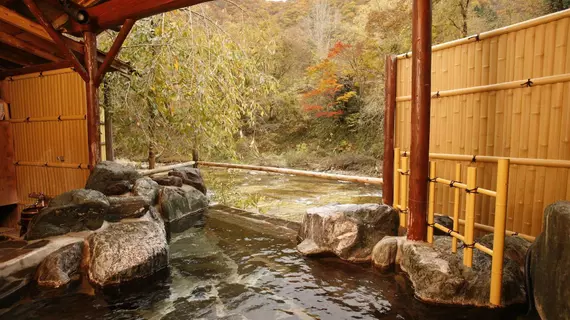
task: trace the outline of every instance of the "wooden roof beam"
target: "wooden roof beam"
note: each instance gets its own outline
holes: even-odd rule
[[[30,11],[42,26],[49,35],[58,48],[62,55],[66,57],[66,60],[70,61],[73,65],[75,67],[75,71],[87,82],[89,79],[87,72],[83,66],[71,50],[64,40],[62,35],[54,29],[50,22],[46,19],[44,15],[33,0],[24,0],[25,5],[27,6]]]
[[[114,61],[121,49],[122,45],[130,32],[136,21],[132,19],[127,19],[121,28],[119,33],[113,43],[104,60],[102,64],[99,68],[96,76],[95,77],[95,85],[99,86],[105,74],[108,70],[112,62]],[[30,1],[26,0],[24,1]]]
[[[7,77],[20,75],[24,74],[40,72],[65,68],[71,68],[72,66],[70,62],[66,61],[61,61],[59,62],[49,63],[37,65],[33,65],[33,66],[15,69],[7,70],[3,72],[0,72],[0,80],[1,80]]]
[[[213,0],[110,0],[103,3],[86,9],[91,23],[95,25],[99,30],[105,30],[122,24],[128,19],[138,20],[143,18],[170,11],[206,2]],[[78,34],[85,28],[89,28],[90,26],[72,22],[71,33]]]
[[[0,31],[0,42],[4,43],[11,46],[30,53],[37,56],[54,62],[58,62],[62,60],[62,59],[50,53],[44,51],[33,45],[29,43],[19,39],[9,34]]]

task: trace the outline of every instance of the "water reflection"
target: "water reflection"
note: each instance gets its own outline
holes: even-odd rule
[[[506,312],[477,309],[454,309],[429,306],[415,300],[405,278],[399,275],[381,275],[368,266],[344,263],[334,258],[306,259],[299,255],[290,242],[273,238],[215,220],[208,220],[205,226],[174,235],[171,246],[171,266],[165,273],[130,286],[111,290],[90,292],[80,283],[65,289],[55,291],[31,289],[20,303],[3,315],[2,319],[225,319],[458,319],[516,319]]]

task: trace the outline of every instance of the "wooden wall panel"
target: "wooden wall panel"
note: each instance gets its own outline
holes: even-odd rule
[[[520,81],[521,87],[509,89],[432,98],[430,152],[472,155],[570,160],[570,81],[530,87],[523,85],[527,80],[549,76],[570,74],[570,11],[559,13],[556,20],[532,24],[528,27],[482,39],[478,41],[463,42],[434,51],[432,62],[432,90],[435,94],[441,91]],[[557,200],[570,199],[570,170],[566,169],[511,165],[507,221],[507,229],[535,236],[540,233],[544,207]],[[401,56],[398,62],[396,140],[396,147],[409,152],[410,135],[411,59]],[[495,190],[497,164],[464,162],[463,179],[465,179],[467,165],[480,167],[478,174],[478,186]],[[483,196],[477,196],[476,222],[492,226],[494,219],[494,199]],[[436,186],[436,212],[451,214],[453,207],[453,194],[449,187]],[[438,176],[453,179],[455,161],[438,161]],[[464,207],[464,196],[460,207]],[[460,216],[464,217],[464,208]]]
[[[10,103],[14,141],[14,156],[18,199],[20,211],[25,205],[35,202],[27,197],[30,192],[42,192],[49,196],[54,196],[69,190],[84,187],[89,171],[88,169],[51,167],[32,165],[22,165],[17,163],[35,163],[88,164],[87,133],[86,122],[83,118],[86,112],[85,86],[81,77],[70,69],[64,69],[38,74],[24,75],[5,81],[3,88],[4,99]],[[14,119],[27,119],[44,118],[48,120],[42,121],[18,122]],[[65,120],[66,116],[74,116],[78,120]],[[56,119],[60,116],[65,117],[61,122]]]

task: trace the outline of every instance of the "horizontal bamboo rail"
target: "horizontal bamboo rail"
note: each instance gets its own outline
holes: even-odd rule
[[[432,52],[434,52],[461,45],[468,43],[479,41],[512,32],[515,32],[520,30],[537,26],[543,24],[562,19],[570,16],[570,9],[539,17],[501,28],[456,40],[432,46]],[[398,60],[411,58],[413,52],[409,52],[397,56]]]
[[[570,74],[563,74],[559,75],[548,76],[532,79],[525,79],[487,85],[470,87],[466,88],[446,90],[432,92],[432,98],[441,98],[454,96],[487,92],[512,89],[516,89],[525,87],[545,85],[566,82],[570,81]],[[396,98],[397,102],[411,101],[411,95],[406,96],[401,96]]]
[[[547,159],[525,158],[500,157],[494,156],[470,155],[451,154],[435,153],[429,153],[430,159],[439,160],[464,161],[488,163],[497,163],[499,159],[509,159],[511,165],[536,166],[556,168],[570,168],[570,160]],[[405,151],[400,153],[402,155],[409,156],[410,152]]]
[[[345,175],[316,172],[284,168],[270,167],[248,165],[212,162],[204,161],[193,161],[170,166],[161,167],[156,169],[140,171],[142,175],[150,175],[169,171],[176,168],[189,166],[196,164],[203,166],[225,168],[241,169],[246,170],[269,172],[283,174],[289,174],[299,176],[304,176],[331,180],[364,183],[376,185],[382,185],[383,180],[379,178],[356,176]]]
[[[382,185],[383,181],[381,178],[366,177],[345,175],[316,172],[301,170],[282,168],[235,164],[198,161],[198,165],[213,167],[230,168],[277,173],[282,174],[288,174],[300,176],[304,176],[324,179],[331,180],[344,181],[370,184],[377,185]]]
[[[52,162],[40,162],[20,161],[15,161],[13,164],[16,166],[23,166],[46,167],[57,168],[80,169],[90,169],[90,167],[86,162],[85,164],[81,163],[76,164],[72,163]]]
[[[457,232],[450,229],[440,224],[436,223],[435,222],[434,227],[448,234],[453,237],[453,238],[458,239],[463,242],[465,242],[465,240],[464,236],[463,236]],[[482,251],[491,256],[493,255],[493,250],[490,249],[478,243],[474,243],[474,247]]]
[[[86,115],[73,115],[65,116],[61,115],[56,117],[55,116],[49,117],[31,117],[15,119],[8,119],[3,121],[7,121],[11,123],[17,123],[38,122],[50,122],[67,121],[80,120],[84,120],[86,119]]]
[[[154,169],[147,170],[143,170],[139,171],[143,176],[147,176],[170,171],[174,169],[179,168],[191,166],[195,165],[196,161],[189,161],[191,162],[186,162],[178,164],[165,166]]]

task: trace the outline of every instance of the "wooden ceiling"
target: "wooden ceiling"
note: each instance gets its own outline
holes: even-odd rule
[[[106,53],[98,51],[97,59],[104,73],[110,63],[110,70],[120,71],[125,73],[130,72],[130,67],[125,63],[114,59],[125,37],[136,20],[161,13],[209,1],[212,0],[0,0],[0,79],[13,75],[66,67],[74,67],[85,80],[85,69],[83,65],[85,46],[81,39],[84,33],[99,33],[108,29],[119,31],[124,26],[111,50],[107,61],[105,61]]]

